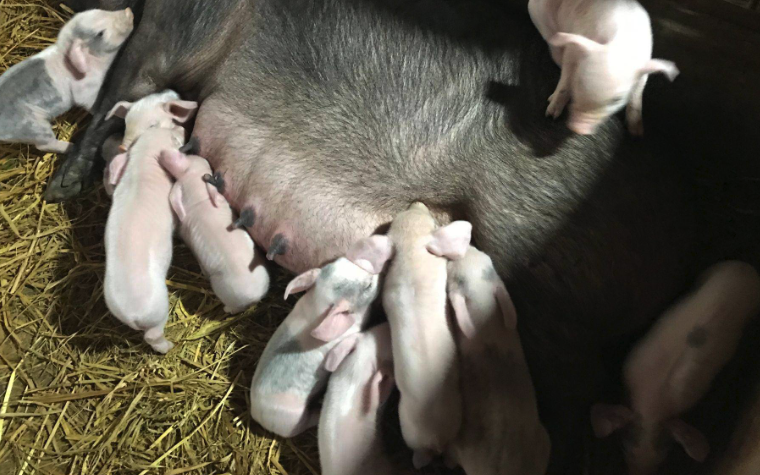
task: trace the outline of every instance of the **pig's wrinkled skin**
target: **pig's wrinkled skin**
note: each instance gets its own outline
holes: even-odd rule
[[[439,229],[427,207],[421,203],[413,203],[408,210],[398,214],[393,221],[387,236],[377,235],[367,239],[346,255],[349,259],[373,272],[380,273],[387,261],[391,260],[383,286],[383,305],[392,329],[396,380],[401,394],[399,412],[402,434],[408,446],[414,450],[414,464],[417,469],[429,463],[433,456],[442,453],[460,428],[461,403],[455,342],[447,316],[446,287],[446,259],[457,259],[463,257],[470,242],[471,226],[468,222],[456,222]]]
[[[319,420],[318,435],[321,468],[324,475],[392,475],[397,473],[388,457],[384,455],[379,425],[383,406],[394,388],[393,363],[390,328],[386,322],[360,334],[355,340],[355,346],[347,356],[339,355],[343,359],[330,377]]]
[[[515,14],[492,2],[482,2],[463,38],[450,36],[457,23],[428,34],[423,28],[429,12],[416,10],[416,2],[402,2],[399,16],[368,0],[214,0],[164,0],[146,2],[138,26],[123,50],[94,110],[92,123],[51,182],[46,195],[52,201],[74,196],[87,186],[101,143],[122,126],[116,119],[104,122],[105,115],[118,100],[132,100],[173,85],[185,97],[202,100],[194,130],[205,158],[226,180],[225,196],[236,211],[262,203],[251,233],[256,243],[267,248],[276,229],[287,225],[296,237],[289,251],[274,260],[296,274],[343,256],[353,243],[373,233],[416,200],[426,202],[442,225],[458,218],[473,222],[473,242],[493,259],[495,268],[507,284],[520,316],[520,332],[545,423],[552,438],[552,466],[563,473],[577,473],[584,461],[583,432],[588,426],[588,407],[599,400],[599,349],[625,335],[642,330],[686,287],[693,276],[695,249],[700,230],[694,226],[694,204],[684,192],[682,163],[677,154],[665,154],[652,135],[633,142],[616,118],[605,121],[592,136],[569,135],[565,125],[545,120],[543,109],[560,73],[527,13]],[[518,91],[518,105],[490,96],[493,84]],[[546,145],[544,155],[537,155],[533,141]]]
[[[276,331],[268,343],[258,363],[251,386],[250,396],[252,417],[264,428],[282,437],[292,437],[315,425],[319,418],[319,413],[310,407],[313,397],[325,387],[330,371],[335,368],[343,355],[351,350],[353,340],[369,318],[371,305],[378,295],[380,279],[344,258],[340,258],[320,269],[311,269],[292,280],[286,289],[285,297],[292,293],[307,291]]]
[[[256,249],[250,237],[244,230],[231,228],[234,218],[232,210],[216,188],[204,181],[203,177],[213,172],[205,159],[196,155],[186,155],[176,150],[166,150],[159,158],[159,162],[175,180],[170,195],[170,202],[179,220],[180,235],[195,255],[204,273],[209,279],[215,294],[225,304],[224,311],[230,313],[239,313],[261,299],[269,288],[269,274],[264,264],[263,256]]]
[[[643,135],[642,106],[644,89],[650,73],[663,73],[672,81],[680,73],[673,62],[662,60],[652,59],[652,34],[649,14],[636,0],[530,0],[528,7],[533,22],[550,45],[552,57],[562,69],[560,80],[550,99],[546,114],[557,119],[571,99],[568,127],[577,134],[593,134],[601,122],[627,105],[626,114],[629,130],[634,135]]]
[[[158,353],[167,353],[174,345],[164,337],[164,327],[167,321],[169,308],[168,291],[165,280],[171,262],[175,219],[169,202],[172,180],[157,160],[162,150],[179,148],[185,143],[185,131],[181,126],[170,123],[163,126],[131,130],[128,126],[127,133],[137,138],[128,151],[113,158],[109,165],[109,184],[115,186],[105,232],[106,266],[104,293],[106,304],[113,315],[131,328],[144,332],[144,340]],[[143,115],[160,118],[165,114],[165,102],[156,101],[156,97],[147,96],[143,104],[137,103],[128,114],[127,122],[131,124],[147,123]],[[171,94],[161,93],[160,98],[172,98]],[[187,111],[183,111],[178,120],[186,117]]]
[[[33,144],[40,151],[62,153],[69,151],[71,144],[57,139],[50,123],[53,119],[76,106],[89,110],[95,102],[107,72],[122,45],[133,30],[133,12],[128,8],[114,12],[91,10],[77,14],[62,27],[55,44],[24,61],[8,69],[0,78],[0,141],[4,142]]]
[[[729,261],[715,265],[704,274],[697,288],[668,311],[630,354],[625,364],[624,375],[632,407],[597,405],[592,410],[592,421],[596,435],[603,437],[628,426],[630,431],[624,439],[624,447],[630,475],[653,475],[667,455],[671,439],[680,444],[689,456],[698,461],[704,461],[710,451],[708,441],[698,430],[677,418],[696,405],[708,390],[715,377],[735,353],[740,338],[749,319],[756,317],[760,308],[760,277],[751,265],[737,261]]]
[[[460,331],[457,338],[460,355],[460,381],[463,409],[461,430],[447,451],[448,458],[463,468],[468,475],[545,475],[548,466],[551,444],[547,433],[540,421],[532,382],[516,327],[517,316],[509,294],[487,255],[471,246],[464,258],[448,263],[448,294]]]

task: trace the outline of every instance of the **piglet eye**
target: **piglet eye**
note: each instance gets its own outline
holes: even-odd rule
[[[97,38],[102,38],[104,36],[105,32],[105,30],[102,30],[96,34]]]

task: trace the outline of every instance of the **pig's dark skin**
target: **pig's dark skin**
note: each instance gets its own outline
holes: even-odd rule
[[[599,399],[598,348],[645,326],[686,286],[692,237],[692,212],[681,191],[671,157],[653,152],[652,143],[630,139],[618,119],[607,122],[594,136],[571,136],[563,124],[543,117],[547,99],[557,81],[559,70],[553,65],[546,46],[524,13],[510,15],[484,4],[483,26],[455,41],[436,28],[421,29],[408,16],[394,16],[371,3],[354,0],[271,0],[241,1],[164,0],[146,3],[143,17],[96,106],[92,125],[48,189],[48,198],[62,199],[77,194],[85,183],[99,146],[118,124],[102,123],[105,114],[117,100],[131,100],[169,86],[202,103],[194,128],[204,156],[225,178],[225,195],[236,210],[252,209],[256,220],[248,229],[257,244],[267,249],[279,234],[288,244],[274,260],[292,272],[301,272],[342,255],[354,241],[385,227],[394,215],[416,200],[426,203],[442,223],[461,218],[473,222],[473,243],[489,255],[510,290],[519,315],[520,330],[545,424],[552,437],[553,456],[550,473],[580,473],[590,404]]]
[[[75,12],[79,12],[92,9],[99,9],[113,11],[130,7],[134,9],[138,4],[142,5],[145,0],[64,0],[63,3]]]

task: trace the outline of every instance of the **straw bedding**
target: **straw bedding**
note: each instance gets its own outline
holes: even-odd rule
[[[42,195],[57,158],[26,146],[0,145],[0,474],[201,473],[247,473],[296,474],[319,473],[315,433],[309,433],[291,441],[275,440],[249,419],[247,397],[252,370],[267,341],[291,306],[282,301],[283,273],[275,273],[275,288],[264,302],[242,314],[231,317],[225,315],[189,251],[178,243],[168,280],[171,294],[171,315],[166,334],[178,345],[166,358],[152,352],[136,333],[119,324],[109,313],[102,298],[104,267],[103,236],[109,201],[102,187],[64,205],[44,203]],[[4,0],[0,2],[0,72],[53,43],[58,30],[70,15],[57,2],[38,0]],[[88,114],[78,111],[65,116],[55,124],[61,139],[69,139]]]

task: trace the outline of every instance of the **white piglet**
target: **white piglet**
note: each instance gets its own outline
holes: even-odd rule
[[[252,382],[250,396],[252,417],[267,430],[284,437],[291,437],[317,424],[319,413],[310,407],[314,396],[325,387],[330,371],[336,368],[343,355],[353,348],[353,339],[366,323],[379,290],[379,278],[344,258],[340,258],[322,268],[312,269],[294,278],[286,287],[285,298],[292,293],[307,291],[273,335],[259,360]]]
[[[117,11],[91,10],[76,14],[62,28],[55,44],[7,70],[0,78],[0,142],[34,144],[40,151],[63,153],[70,149],[71,143],[58,140],[50,124],[51,120],[76,106],[89,110],[94,104],[107,72],[121,47],[133,30],[133,13],[128,9]]]
[[[541,34],[550,46],[553,59],[562,69],[559,83],[550,98],[546,114],[558,118],[571,99],[568,127],[577,134],[592,134],[603,121],[627,105],[626,116],[629,129],[633,135],[643,135],[642,106],[644,90],[649,74],[664,73],[672,82],[679,72],[675,64],[669,61],[651,58],[653,41],[649,14],[636,0],[530,0],[528,6],[531,18]]]
[[[429,463],[434,455],[442,454],[459,429],[461,421],[461,404],[456,346],[448,319],[446,294],[447,260],[462,258],[470,245],[471,223],[460,221],[438,228],[427,207],[421,203],[413,203],[409,209],[397,215],[391,225],[387,236],[375,235],[359,242],[348,254],[348,258],[372,272],[380,273],[388,260],[392,259],[384,282],[383,303],[392,331],[396,381],[401,394],[399,412],[402,434],[406,442],[414,451],[414,465],[418,468]]]
[[[127,133],[138,138],[128,151],[113,158],[109,164],[110,178],[116,186],[106,226],[105,238],[106,256],[106,272],[104,284],[104,297],[109,310],[121,321],[133,329],[144,332],[144,339],[156,352],[165,353],[174,346],[164,337],[164,327],[168,318],[168,291],[165,280],[172,257],[173,234],[175,223],[169,200],[172,180],[159,163],[159,156],[162,150],[179,148],[185,142],[185,130],[169,120],[154,128],[136,131],[127,126]],[[143,104],[137,103],[129,114],[146,115],[161,121],[169,107],[149,95]],[[176,120],[186,120],[195,108],[186,103]],[[133,118],[132,123],[144,123],[145,117]]]
[[[269,287],[269,274],[265,266],[263,255],[257,251],[249,235],[245,230],[232,226],[234,216],[229,204],[214,185],[203,180],[212,174],[211,168],[206,159],[196,155],[186,155],[175,149],[163,151],[158,161],[176,181],[171,189],[170,203],[180,222],[180,235],[193,252],[217,296],[225,304],[224,311],[230,313],[238,313],[262,299]]]
[[[516,326],[517,316],[509,294],[488,256],[471,246],[464,258],[448,263],[448,295],[460,330],[458,340],[463,413],[462,429],[447,451],[449,459],[462,467],[468,475],[544,475],[547,471],[551,446],[549,437],[539,418],[535,393]]]
[[[703,461],[709,454],[709,443],[702,433],[682,420],[680,416],[695,406],[710,388],[712,381],[734,354],[747,322],[760,312],[760,277],[751,265],[736,261],[729,261],[715,265],[703,275],[701,285],[666,312],[628,357],[624,369],[624,378],[629,393],[630,407],[600,404],[592,408],[592,422],[596,436],[603,437],[625,428],[624,447],[630,475],[653,475],[667,456],[671,441],[676,441],[694,460]]]
[[[345,358],[330,377],[319,420],[318,438],[321,467],[323,475],[392,475],[398,473],[384,454],[378,425],[384,404],[392,392],[394,385],[391,337],[389,325],[384,323],[360,334],[356,339],[353,351],[347,356],[342,352],[335,359]]]

